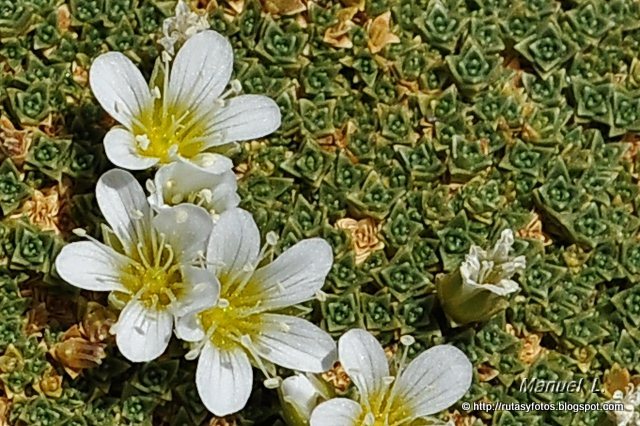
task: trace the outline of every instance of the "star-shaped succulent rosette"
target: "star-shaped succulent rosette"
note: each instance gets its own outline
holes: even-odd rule
[[[207,166],[218,163],[223,170],[231,167],[230,160],[209,150],[234,142],[254,139],[270,134],[280,126],[281,116],[278,105],[270,98],[260,95],[246,95],[234,96],[239,90],[236,83],[227,91],[233,68],[233,53],[229,40],[213,30],[205,30],[189,37],[174,57],[163,55],[162,80],[161,87],[148,85],[139,69],[121,52],[109,52],[97,57],[90,68],[90,84],[94,95],[100,104],[119,124],[111,129],[104,138],[105,151],[110,161],[121,168],[132,170],[142,170],[183,159]]]

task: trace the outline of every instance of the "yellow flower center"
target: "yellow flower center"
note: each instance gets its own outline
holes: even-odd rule
[[[139,242],[131,254],[132,261],[121,272],[121,282],[130,293],[129,297],[136,297],[145,304],[146,308],[166,309],[169,305],[183,296],[185,287],[182,276],[180,265],[176,260],[172,248],[164,240],[164,236],[161,234],[148,241]]]
[[[365,426],[391,426],[410,425],[413,423],[411,411],[407,408],[405,403],[396,396],[392,397],[392,384],[380,392],[369,396],[369,400],[362,404],[364,409],[358,424]]]
[[[199,314],[200,323],[215,347],[228,350],[236,347],[243,346],[240,341],[243,336],[250,338],[259,334],[262,330],[261,315],[257,312],[255,303],[251,304],[249,297],[243,295],[243,291],[235,291],[237,288],[228,277],[222,276],[219,279],[221,286],[220,299],[217,306],[204,311]],[[244,290],[253,286],[251,282],[244,285],[240,284]]]
[[[159,158],[162,164],[171,163],[177,154],[185,158],[191,158],[201,152],[204,146],[204,136],[206,129],[206,124],[200,114],[180,105],[164,105],[162,99],[156,99],[149,109],[141,112],[140,120],[134,123],[133,130],[138,154],[146,157]]]

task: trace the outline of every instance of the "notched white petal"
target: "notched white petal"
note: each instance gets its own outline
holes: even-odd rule
[[[390,375],[389,370],[388,361],[381,345],[375,337],[368,332],[362,329],[352,329],[340,337],[338,344],[338,348],[340,361],[346,372],[356,385],[362,397],[366,399],[371,395],[381,391],[386,388],[384,378]]]
[[[69,244],[63,247],[56,259],[56,269],[61,278],[73,285],[86,290],[99,291],[113,291],[128,292],[121,282],[121,271],[129,264],[129,259],[123,256],[104,244],[93,241],[83,241]]]
[[[416,417],[423,417],[435,414],[449,407],[459,400],[469,389],[472,379],[472,366],[466,355],[456,347],[449,345],[440,345],[431,348],[421,354],[410,363],[398,379],[395,390],[397,396]]]
[[[108,52],[97,57],[91,65],[89,79],[91,88],[96,98],[103,108],[115,119],[130,130],[135,117],[139,116],[142,111],[148,108],[152,101],[152,97],[147,84],[138,68],[126,56],[119,52]]]
[[[160,356],[166,350],[172,334],[173,318],[170,312],[166,310],[160,311],[146,308],[140,301],[132,300],[125,307],[119,317],[116,330],[116,343],[122,354],[132,362],[148,362]]]
[[[354,401],[344,398],[335,398],[318,405],[313,411],[310,420],[310,426],[361,426],[358,421],[362,414],[362,407]]]
[[[207,342],[200,355],[196,372],[196,386],[199,394],[206,408],[214,414],[221,417],[237,412],[245,406],[251,392],[253,379],[252,367],[246,354],[240,349],[220,350]]]

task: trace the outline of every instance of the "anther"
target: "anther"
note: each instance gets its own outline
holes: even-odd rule
[[[150,179],[148,179],[145,184],[145,186],[148,192],[152,194],[156,192],[157,190],[155,183]]]
[[[76,228],[71,231],[76,235],[80,237],[86,237],[87,235],[87,231],[84,229],[80,228]]]
[[[269,231],[266,235],[266,240],[267,244],[271,246],[275,246],[277,244],[279,236],[273,231]]]
[[[264,380],[264,386],[268,389],[276,389],[281,386],[282,380],[280,377],[277,376],[275,377],[268,378]]]
[[[220,298],[218,302],[218,306],[223,309],[227,308],[231,305],[230,304],[228,300],[224,298]],[[247,336],[243,336],[241,337],[245,337],[249,338]]]
[[[231,90],[237,94],[241,92],[242,91],[242,87],[241,82],[237,79],[235,79],[230,82],[231,88]]]
[[[315,292],[315,297],[318,301],[323,302],[327,300],[327,294],[324,292],[320,290],[319,290]]]
[[[403,335],[402,337],[401,335],[400,342],[405,346],[410,346],[414,344],[415,343],[415,339],[413,336],[409,335]]]

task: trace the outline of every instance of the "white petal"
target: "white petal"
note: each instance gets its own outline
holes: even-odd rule
[[[253,341],[261,356],[270,361],[283,367],[301,371],[318,373],[326,371],[331,368],[336,359],[336,346],[331,336],[321,329],[308,321],[293,316],[274,314],[261,314],[260,319],[263,330]]]
[[[395,395],[401,403],[417,417],[428,416],[440,412],[457,402],[467,391],[471,385],[472,375],[472,366],[466,355],[456,347],[449,345],[440,345],[431,348],[421,354],[410,363],[398,379],[395,389]]]
[[[182,316],[175,318],[175,334],[178,339],[188,342],[200,342],[206,337],[205,332],[200,323],[197,312],[192,312]]]
[[[241,201],[240,197],[237,193],[237,184],[235,181],[235,177],[233,177],[234,181],[233,183],[223,183],[216,186],[212,192],[211,202],[207,204],[218,214],[227,210],[237,207]]]
[[[152,99],[148,86],[138,68],[124,54],[117,52],[110,52],[101,55],[93,61],[90,70],[90,85],[95,97],[101,105],[111,116],[128,129],[132,129],[132,117],[139,117],[141,112],[151,105]]]
[[[179,105],[183,108],[195,111],[201,108],[212,108],[215,102],[229,82],[233,67],[233,52],[229,41],[217,32],[210,30],[195,35],[187,40],[176,56],[171,71],[168,93],[170,105]]]
[[[141,186],[130,173],[119,169],[112,169],[101,176],[96,187],[96,199],[102,213],[108,223],[125,247],[129,249],[140,241],[145,241],[150,231],[150,209],[143,190]]]
[[[300,417],[307,419],[309,418],[318,401],[322,396],[319,389],[312,383],[306,375],[300,374],[296,374],[285,379],[281,384],[280,389],[284,401],[294,407]]]
[[[150,202],[157,205],[174,205],[185,201],[190,194],[195,194],[203,190],[209,190],[212,196],[220,186],[224,186],[220,189],[227,191],[223,193],[221,199],[218,199],[218,205],[223,205],[228,197],[227,193],[235,194],[237,187],[237,183],[235,175],[230,169],[220,172],[211,172],[208,170],[186,162],[177,162],[161,167],[156,174],[154,180],[156,190],[156,194],[150,197]]]
[[[134,362],[148,362],[160,356],[168,346],[172,333],[173,318],[170,312],[166,310],[161,311],[148,309],[139,301],[131,301],[125,307],[121,313],[116,326],[116,342],[119,349],[126,358]]]
[[[213,225],[210,215],[203,208],[189,204],[182,204],[177,206],[161,210],[153,220],[153,226],[160,233],[165,235],[166,241],[172,248],[176,257],[180,263],[188,263],[196,260],[199,255],[204,255],[206,247]]]
[[[205,333],[199,321],[196,313],[190,313],[186,315],[176,318],[175,323],[175,332],[177,337],[182,340],[189,342],[198,342],[205,338]]]
[[[222,213],[213,228],[208,246],[207,259],[218,271],[217,275],[240,271],[248,265],[253,266],[257,261],[260,248],[260,235],[256,224],[250,213],[241,209],[232,209]]]
[[[189,162],[195,166],[198,167],[204,171],[215,174],[233,170],[233,162],[227,156],[215,153],[205,152],[196,155],[185,161]]]
[[[187,283],[187,293],[179,302],[180,307],[175,312],[175,316],[182,316],[191,313],[198,313],[205,309],[215,306],[219,297],[220,289],[220,284],[217,278],[213,272],[207,269],[190,266],[183,266],[182,271],[183,280]]]
[[[389,372],[388,361],[382,346],[375,337],[368,332],[362,329],[352,329],[340,337],[338,344],[339,359],[345,371],[352,380],[360,392],[362,399],[369,399],[370,396],[382,391],[386,386],[384,382],[385,377],[389,376]]]
[[[91,241],[83,241],[69,244],[63,247],[56,259],[56,268],[59,275],[67,282],[82,289],[96,291],[112,291],[129,292],[120,281],[121,271],[129,264],[129,259],[123,256],[104,244]]]
[[[196,385],[200,396],[207,409],[217,416],[225,416],[241,410],[246,404],[251,392],[253,381],[253,372],[247,355],[239,348],[228,350],[219,350],[208,342],[200,354],[196,372]]]
[[[146,170],[158,163],[159,159],[155,158],[142,156],[137,152],[134,137],[132,133],[125,129],[120,127],[114,127],[106,134],[103,142],[106,155],[109,160],[115,165],[122,168],[130,170]]]
[[[358,421],[362,413],[362,407],[354,401],[344,398],[334,398],[317,406],[312,413],[310,421],[310,426],[359,426]]]
[[[285,307],[297,304],[313,298],[317,291],[323,287],[325,279],[331,268],[333,261],[332,249],[326,241],[320,238],[311,238],[299,242],[284,252],[273,262],[257,270],[252,280],[254,284],[246,290],[247,296],[253,293],[262,300],[263,306],[273,309]]]
[[[226,144],[231,142],[255,139],[268,135],[278,129],[281,123],[281,112],[276,102],[266,96],[258,95],[242,95],[230,99],[225,106],[216,111],[210,119],[210,126],[207,132],[203,137],[209,138],[209,142],[205,142],[206,147]]]

